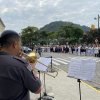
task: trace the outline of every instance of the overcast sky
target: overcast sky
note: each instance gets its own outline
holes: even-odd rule
[[[45,25],[51,23],[49,22],[58,21],[67,21],[82,25],[91,26],[91,24],[95,24],[97,27],[97,20],[94,20],[94,17],[97,17],[100,12],[100,0],[0,0],[0,16],[4,23],[6,27],[6,29],[12,29],[17,31],[20,32],[22,28],[24,28],[28,26],[34,26],[39,28],[44,26]]]

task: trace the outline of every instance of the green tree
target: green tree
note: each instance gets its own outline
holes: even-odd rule
[[[61,27],[58,33],[59,38],[63,38],[64,40],[67,39],[65,40],[72,43],[73,42],[78,42],[80,37],[81,39],[83,35],[83,30],[76,26],[72,24],[69,25]]]
[[[37,37],[38,39],[38,28],[37,27],[33,27],[29,26],[27,27],[23,29],[22,28],[21,35],[23,45],[25,45],[32,46],[33,42],[36,41]]]
[[[39,31],[38,34],[38,40],[37,40],[41,45],[46,44],[48,44],[48,33],[45,31]]]

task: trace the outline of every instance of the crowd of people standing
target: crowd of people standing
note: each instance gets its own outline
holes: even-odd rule
[[[67,53],[79,55],[90,56],[100,57],[100,45],[94,44],[87,44],[89,45],[83,44],[79,44],[75,45],[53,45],[45,46],[41,46],[41,52],[50,52],[63,53]],[[36,50],[38,50],[37,48]]]

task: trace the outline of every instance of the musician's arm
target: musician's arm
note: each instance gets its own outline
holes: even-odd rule
[[[39,78],[33,73],[31,73],[26,67],[22,69],[24,70],[21,71],[21,75],[23,79],[23,82],[26,88],[30,90],[32,92],[37,94],[41,92],[41,82]]]

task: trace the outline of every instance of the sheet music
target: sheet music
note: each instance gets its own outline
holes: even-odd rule
[[[47,71],[47,67],[46,66],[49,66],[51,62],[51,58],[45,58],[45,57],[41,57],[38,59],[39,62],[36,63],[35,68],[41,71]],[[45,65],[47,65],[45,66]],[[39,63],[40,62],[40,63]]]
[[[91,81],[93,79],[95,71],[96,63],[96,61],[92,58],[77,58],[75,59],[76,58],[72,59],[69,65],[68,74],[69,77],[77,78],[78,79],[87,80]]]

